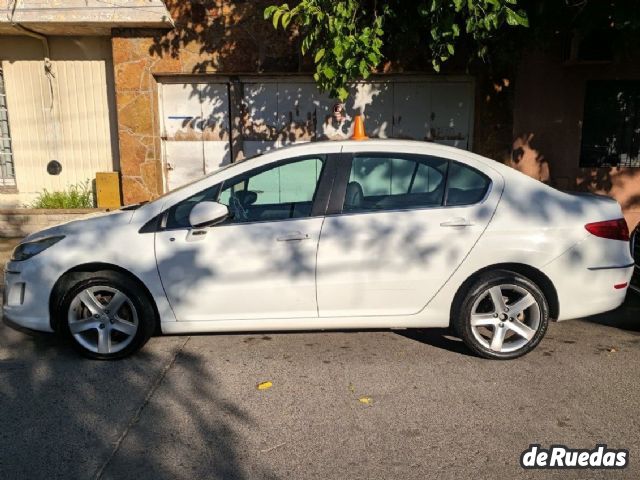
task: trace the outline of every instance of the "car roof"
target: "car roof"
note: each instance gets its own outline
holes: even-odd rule
[[[342,140],[325,140],[305,142],[286,145],[270,150],[265,151],[258,155],[270,156],[273,154],[278,154],[300,150],[300,152],[307,150],[311,153],[329,151],[334,151],[337,149],[346,147],[347,152],[360,151],[364,152],[374,150],[377,148],[419,148],[427,154],[439,154],[449,158],[458,156],[472,157],[485,163],[487,160],[494,161],[483,157],[461,148],[439,144],[434,142],[415,140],[371,138],[373,139],[359,140],[346,139]]]

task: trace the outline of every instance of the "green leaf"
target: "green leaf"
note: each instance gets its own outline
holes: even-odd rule
[[[322,48],[316,52],[314,59],[314,63],[318,63],[320,59],[324,56],[325,52],[325,50],[326,49]]]
[[[278,8],[279,7],[275,5],[271,5],[271,6],[266,7],[264,11],[264,18],[265,20],[269,18]]]
[[[342,60],[343,53],[343,49],[341,44],[337,43],[338,44],[335,44],[333,49],[332,51],[334,55],[338,61]]]
[[[512,26],[523,26],[528,27],[528,20],[524,12],[519,12],[517,13],[511,9],[507,7],[505,8],[506,16],[507,23]]]
[[[272,20],[274,28],[277,29],[279,20],[283,12],[282,10],[276,10],[273,16]]]
[[[342,102],[343,102],[348,98],[349,94],[348,90],[347,89],[343,87],[339,87],[337,90],[338,99]]]
[[[290,22],[292,17],[290,12],[285,12],[282,16],[282,22],[283,28],[287,28]]]
[[[335,72],[331,67],[327,66],[325,66],[322,71],[323,75],[328,79],[330,80],[334,78],[335,76]]]
[[[449,43],[448,45],[447,43],[447,48],[448,52],[452,55],[454,55],[455,49],[454,45]]]
[[[365,59],[361,59],[359,65],[359,69],[362,76],[363,74],[363,77],[366,73],[370,72],[370,68]]]

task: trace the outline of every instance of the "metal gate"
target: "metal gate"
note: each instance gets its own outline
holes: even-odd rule
[[[327,139],[348,138],[351,124],[350,116],[336,124],[331,114],[335,100],[320,92],[310,79],[276,78],[243,78],[233,90],[239,98],[231,98],[228,84],[219,79],[210,83],[166,83],[161,85],[161,98],[163,123],[162,132],[166,174],[166,188],[171,189],[196,178],[230,161],[231,139],[233,134],[234,156],[239,149],[245,157],[288,144]],[[431,141],[466,149],[471,148],[474,91],[473,80],[467,77],[442,79],[400,77],[392,80],[375,80],[355,84],[346,105],[347,114],[361,113],[365,115],[367,134],[373,138],[398,138]],[[237,106],[237,116],[231,123],[230,102]],[[231,132],[229,127],[232,122],[237,127]]]

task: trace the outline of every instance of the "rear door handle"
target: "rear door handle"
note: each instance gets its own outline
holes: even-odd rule
[[[473,226],[473,223],[471,222],[467,219],[462,217],[457,217],[441,223],[440,222],[440,226],[445,227],[462,227]]]
[[[277,236],[277,241],[285,242],[292,241],[300,241],[305,240],[310,238],[308,234],[305,234],[301,232],[293,232],[291,233],[285,234],[278,237]]]

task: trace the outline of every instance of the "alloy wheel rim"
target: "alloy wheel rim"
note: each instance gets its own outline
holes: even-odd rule
[[[486,348],[496,353],[507,353],[516,351],[522,348],[532,340],[540,327],[542,318],[540,306],[531,292],[521,286],[510,284],[503,284],[490,287],[477,298],[472,307],[470,320],[472,333],[477,341]]]
[[[133,340],[138,330],[139,324],[137,312],[129,297],[121,291],[109,286],[92,286],[83,290],[76,295],[71,302],[68,313],[68,326],[73,337],[80,345],[92,352],[102,354],[111,354],[119,352],[128,346]]]

